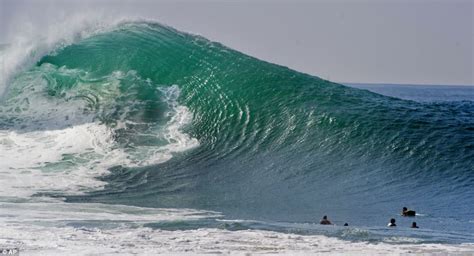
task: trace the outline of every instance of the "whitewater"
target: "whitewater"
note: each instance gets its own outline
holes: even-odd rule
[[[439,102],[419,102],[384,96],[367,91],[348,87],[259,60],[197,35],[181,32],[155,21],[139,20],[118,20],[96,21],[75,17],[53,28],[46,34],[24,34],[0,50],[1,66],[0,91],[0,248],[18,248],[25,255],[204,254],[305,254],[323,253],[368,254],[433,253],[474,253],[474,215],[472,209],[474,194],[474,100]],[[413,207],[421,214],[414,219],[401,219],[399,212],[403,206]],[[317,224],[322,215],[328,214],[336,226],[324,227]],[[393,216],[400,225],[396,230],[384,227]],[[416,231],[408,228],[413,220],[422,227]]]

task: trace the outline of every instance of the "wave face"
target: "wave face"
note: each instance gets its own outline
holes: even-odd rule
[[[326,213],[336,222],[365,226],[384,223],[404,206],[413,207],[428,216],[422,226],[440,230],[472,231],[473,213],[469,206],[474,204],[474,101],[422,103],[392,98],[344,86],[253,58],[198,36],[183,33],[158,24],[141,22],[122,24],[113,29],[62,48],[42,58],[33,68],[17,75],[10,84],[0,111],[0,123],[4,144],[9,146],[5,165],[26,166],[38,165],[30,181],[22,195],[66,196],[69,202],[96,202],[153,207],[179,207],[216,210],[233,217],[283,221],[313,222]],[[17,159],[26,152],[37,160],[25,163]],[[14,184],[3,188],[18,194]]]

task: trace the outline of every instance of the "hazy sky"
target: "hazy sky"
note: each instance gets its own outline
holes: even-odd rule
[[[148,18],[157,20],[181,30],[196,33],[258,58],[338,82],[404,83],[419,84],[474,84],[474,52],[473,48],[474,0],[446,0],[442,1],[426,0],[394,0],[278,1],[261,0],[257,1],[135,1],[107,0],[102,1],[80,0],[76,1],[36,0],[0,0],[0,42],[9,42],[20,26],[33,26],[46,31],[50,25],[75,13],[88,13],[102,11],[110,15]]]

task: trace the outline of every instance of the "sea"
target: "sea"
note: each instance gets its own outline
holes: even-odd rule
[[[118,21],[108,25],[89,24],[70,31],[52,31],[46,36],[3,46],[1,50],[0,107],[0,249],[17,248],[26,255],[82,255],[233,254],[255,253],[303,255],[317,253],[392,254],[415,252],[474,253],[474,86],[370,84],[340,84],[257,59],[200,36],[182,32],[154,21]],[[417,217],[401,217],[402,206],[415,210]],[[334,225],[322,226],[318,222],[326,214]],[[397,228],[386,227],[391,218],[396,218]],[[414,221],[420,228],[409,228]]]

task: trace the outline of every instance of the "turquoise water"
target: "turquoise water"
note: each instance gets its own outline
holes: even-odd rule
[[[319,233],[357,240],[379,240],[389,234],[419,238],[423,241],[448,242],[473,242],[474,222],[474,100],[457,97],[454,101],[423,100],[387,93],[390,97],[328,81],[256,59],[195,35],[186,34],[158,24],[141,22],[121,24],[113,30],[89,37],[43,57],[34,67],[19,74],[12,80],[3,100],[0,115],[0,129],[20,133],[61,129],[94,123],[106,126],[111,131],[112,151],[123,153],[109,169],[110,173],[97,178],[107,184],[102,189],[89,191],[81,195],[72,195],[67,191],[43,191],[36,196],[66,197],[67,202],[120,204],[151,207],[189,208],[219,211],[227,219],[244,219],[249,221],[224,227],[229,229],[254,228],[308,234]],[[85,154],[64,154],[59,162],[46,164],[41,170],[54,173],[55,168],[71,168],[71,172],[87,164],[104,161],[94,155],[103,153],[92,150]],[[168,229],[187,229],[222,226],[214,220],[165,224],[150,223],[150,227]],[[352,234],[315,225],[324,214],[339,226],[347,222],[365,231]],[[422,214],[413,219],[402,218],[398,215],[404,205]],[[401,228],[396,231],[386,229],[385,225],[391,217],[397,218]],[[407,228],[414,219],[422,229],[413,232]]]

